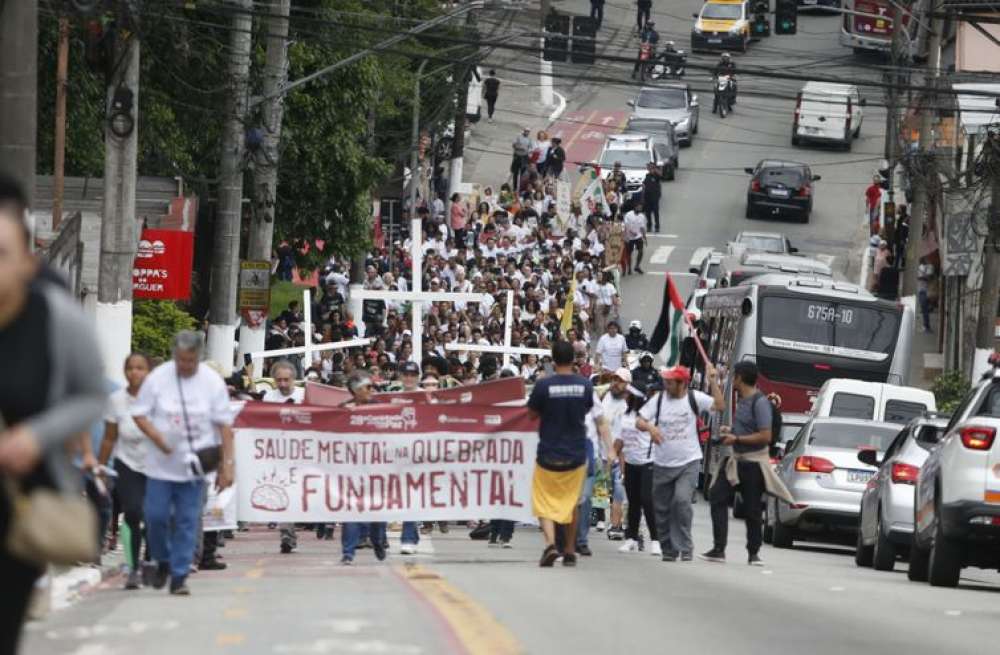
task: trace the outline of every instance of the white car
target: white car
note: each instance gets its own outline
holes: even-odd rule
[[[921,469],[916,482],[914,516],[915,527],[911,547],[909,578],[916,581],[928,580],[932,586],[957,587],[962,568],[971,566],[990,569],[1000,569],[1000,440],[996,437],[1000,426],[1000,370],[994,368],[966,397],[955,412],[937,448],[932,451]],[[992,365],[998,365],[994,355]]]
[[[814,401],[811,413],[815,416],[822,417],[828,416],[889,422],[903,425],[927,412],[935,412],[937,408],[934,394],[927,390],[914,387],[844,378],[833,378],[826,381],[820,389]]]
[[[879,467],[878,472],[867,486],[862,497],[860,524],[855,559],[858,566],[872,566],[875,570],[890,571],[894,568],[897,555],[906,551],[912,540],[913,522],[914,486],[920,470],[929,455],[929,451],[936,446],[947,422],[947,418],[929,414],[912,421],[903,429],[886,451],[884,457],[879,459],[875,451],[868,450],[858,453],[858,461]]]
[[[860,96],[858,86],[836,83],[814,82],[810,81],[805,84],[797,96],[793,122],[792,144],[797,146],[806,141],[813,141],[837,144],[849,151],[854,139],[859,136],[863,119],[863,109],[867,102]]]
[[[709,248],[699,248],[692,257],[689,264],[689,272],[697,276],[696,288],[706,290],[714,288],[718,283],[720,265],[723,259],[726,255],[722,252]]]
[[[789,239],[781,233],[750,231],[740,231],[734,240],[727,245],[729,254],[740,256],[747,252],[759,252],[781,254],[792,254],[797,253],[798,249],[792,246]]]

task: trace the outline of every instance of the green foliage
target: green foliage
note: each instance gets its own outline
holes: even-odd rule
[[[936,378],[932,386],[932,390],[935,396],[938,411],[950,413],[956,408],[965,397],[971,388],[968,378],[960,371],[955,370],[946,372]]]
[[[145,353],[152,357],[168,358],[170,356],[172,339],[176,333],[182,330],[196,328],[197,322],[189,314],[170,301],[138,300],[133,303],[132,351]]]

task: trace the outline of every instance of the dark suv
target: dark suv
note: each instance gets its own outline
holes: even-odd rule
[[[752,176],[748,189],[746,213],[746,218],[794,215],[802,222],[808,222],[812,209],[814,191],[812,183],[821,179],[819,175],[813,175],[807,164],[774,160],[761,160],[755,168],[746,168],[745,171]]]

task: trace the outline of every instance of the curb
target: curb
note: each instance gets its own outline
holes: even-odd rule
[[[102,557],[102,565],[84,565],[72,567],[50,567],[49,572],[37,581],[29,613],[29,620],[42,620],[52,612],[66,609],[79,601],[96,588],[104,581],[121,573],[125,568],[123,552],[110,552]]]

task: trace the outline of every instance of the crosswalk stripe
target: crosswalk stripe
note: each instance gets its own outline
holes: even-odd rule
[[[675,247],[673,246],[658,246],[648,261],[652,264],[666,264]]]

